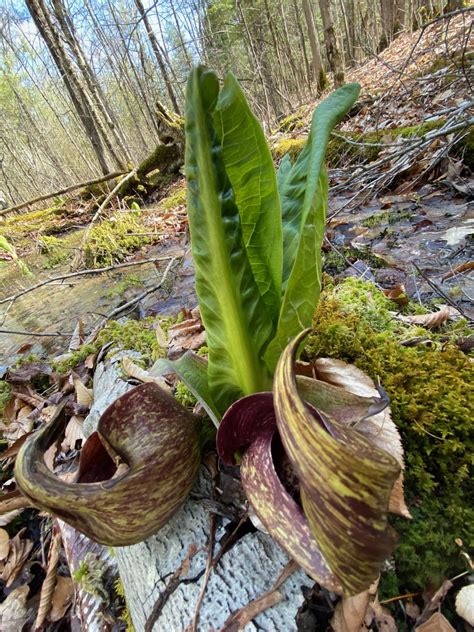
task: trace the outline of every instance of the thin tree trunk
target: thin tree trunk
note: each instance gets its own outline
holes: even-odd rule
[[[320,93],[324,88],[325,80],[323,66],[320,51],[318,36],[314,21],[313,13],[310,5],[309,0],[302,0],[303,10],[304,15],[307,27],[312,54],[312,59],[311,63],[312,71],[312,78],[314,82],[316,82],[318,93]]]
[[[325,43],[329,66],[333,74],[334,80],[334,85],[336,88],[342,86],[344,83],[344,72],[342,60],[337,44],[329,4],[329,0],[319,0],[319,2],[325,37]]]
[[[154,54],[156,59],[170,99],[173,108],[176,113],[180,114],[180,111],[167,69],[166,68],[162,54],[161,54],[159,45],[152,28],[143,4],[141,0],[134,0],[143,22]]]

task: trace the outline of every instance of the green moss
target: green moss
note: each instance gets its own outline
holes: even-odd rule
[[[144,281],[140,278],[135,275],[129,274],[126,275],[109,290],[107,291],[106,296],[110,298],[117,296],[122,297],[127,290],[132,287],[139,287],[144,285]]]
[[[81,346],[79,350],[73,353],[67,358],[57,363],[53,363],[53,367],[56,372],[63,374],[72,369],[82,362],[91,354],[96,353],[105,345],[110,343],[119,350],[130,350],[139,352],[141,356],[141,365],[148,366],[161,355],[157,340],[155,329],[156,317],[150,317],[139,321],[131,319],[122,322],[111,321],[99,333],[94,343]],[[166,332],[170,324],[170,319],[161,319],[160,324]]]
[[[187,190],[185,184],[179,183],[178,185],[172,188],[168,196],[162,200],[160,200],[160,207],[165,211],[174,209],[179,206],[186,205],[187,199]]]
[[[303,138],[296,139],[290,138],[283,138],[272,148],[272,152],[274,159],[281,159],[284,155],[289,154],[293,162],[299,155],[304,147],[306,143],[307,137]]]
[[[187,386],[182,382],[178,381],[176,385],[174,396],[183,406],[191,410],[193,409],[197,402],[196,398],[194,396]]]
[[[50,268],[65,263],[70,257],[70,251],[65,247],[64,240],[51,236],[44,235],[40,237],[39,242],[40,252],[46,255],[46,261],[44,265],[45,268]]]
[[[307,357],[330,356],[353,363],[380,382],[391,398],[392,416],[400,431],[405,450],[406,470],[405,489],[413,520],[393,519],[400,536],[400,544],[394,555],[397,574],[401,590],[408,590],[438,586],[443,578],[464,571],[464,565],[453,539],[461,538],[467,546],[473,545],[474,506],[469,470],[472,454],[472,365],[469,358],[453,345],[437,343],[439,336],[455,332],[466,324],[446,325],[440,335],[399,322],[392,317],[393,305],[373,284],[349,278],[341,285],[324,289],[314,320],[314,330],[306,347]],[[433,348],[401,346],[400,341],[421,334],[432,338]]]
[[[466,166],[472,171],[474,171],[474,126],[471,126],[468,133],[455,145],[455,150],[459,155],[463,157],[463,161]]]
[[[32,233],[39,234],[46,234],[54,228],[58,220],[65,212],[62,208],[54,206],[48,208],[12,216],[6,218],[2,226],[2,233],[9,238],[14,239],[21,239]]]
[[[413,211],[400,209],[401,210],[389,211],[382,211],[373,215],[362,221],[362,225],[366,227],[372,227],[379,226],[385,224],[393,224],[404,219],[410,219],[413,215]]]
[[[144,245],[151,243],[150,237],[141,235],[149,231],[142,221],[133,214],[123,214],[117,218],[107,219],[91,230],[87,242],[84,253],[86,266],[90,268],[107,266],[124,260],[126,256]]]
[[[122,608],[122,612],[120,616],[120,620],[124,622],[126,626],[125,632],[135,632],[131,617],[130,611],[126,603],[125,592],[122,580],[119,577],[114,584],[115,593]]]
[[[0,380],[0,415],[3,415],[4,408],[10,399],[12,390],[9,384],[3,380]]]
[[[105,586],[105,576],[107,563],[99,558],[95,554],[88,552],[83,560],[81,560],[77,569],[72,574],[74,581],[79,584],[86,592],[105,601],[108,601],[108,595]]]
[[[272,133],[281,132],[287,133],[301,129],[305,126],[305,117],[306,113],[304,108],[299,108],[298,110],[280,120],[278,126]]]
[[[348,268],[349,263],[353,263],[358,260],[364,261],[371,269],[377,269],[386,266],[382,259],[373,254],[369,248],[340,247],[337,253],[333,248],[324,254],[324,268],[326,272],[335,275],[342,273]]]
[[[153,316],[139,321],[130,319],[124,322],[110,321],[106,327],[100,332],[95,343],[100,347],[106,344],[111,343],[121,349],[132,350],[141,353],[143,364],[148,365],[159,357],[159,349],[155,329],[154,327],[156,320]]]
[[[76,351],[70,354],[68,357],[61,361],[52,363],[53,370],[60,374],[64,374],[73,369],[83,362],[89,355],[97,353],[99,350],[99,345],[95,344],[87,344],[83,345]]]

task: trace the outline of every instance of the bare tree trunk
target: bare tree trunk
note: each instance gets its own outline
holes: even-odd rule
[[[337,88],[344,84],[344,70],[341,55],[337,45],[332,18],[330,13],[329,0],[319,0],[319,4],[325,37],[325,43],[329,65],[334,77],[334,86]]]
[[[164,61],[159,45],[152,28],[143,4],[141,0],[134,0],[143,22],[154,54],[156,59],[170,99],[173,108],[176,113],[180,114],[180,110],[176,98]]]
[[[61,39],[51,21],[48,9],[42,0],[26,0],[29,11],[59,70],[75,108],[94,149],[101,168],[104,174],[110,172],[105,153],[103,139],[107,146],[107,139],[101,138],[101,131],[97,120],[93,113],[90,101],[87,97],[64,50]],[[114,150],[109,143],[107,147],[114,156]],[[118,159],[119,166],[123,167]],[[106,136],[104,129],[102,135]]]
[[[320,52],[319,41],[317,31],[315,26],[313,13],[310,5],[309,0],[302,0],[303,10],[308,32],[309,39],[312,53],[312,60],[311,64],[312,68],[312,78],[314,82],[316,82],[318,93],[319,93],[324,89],[325,83],[325,76]]]
[[[402,30],[405,18],[405,0],[380,0],[380,4],[382,27],[382,37],[379,43],[379,50],[382,50],[387,47],[397,34]]]

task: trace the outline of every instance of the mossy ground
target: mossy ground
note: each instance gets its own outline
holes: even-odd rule
[[[474,509],[472,485],[469,472],[472,456],[472,414],[474,402],[472,390],[472,361],[452,343],[438,342],[440,335],[401,322],[393,318],[394,305],[372,284],[348,278],[340,285],[326,287],[314,318],[314,329],[305,351],[309,359],[321,356],[335,357],[354,364],[379,381],[390,396],[393,418],[401,433],[406,459],[405,493],[414,520],[393,519],[393,523],[400,537],[400,543],[394,555],[397,585],[400,592],[438,587],[445,577],[451,577],[466,569],[455,539],[460,537],[467,547],[474,545]],[[421,334],[432,338],[433,346],[406,347],[401,345],[402,341]],[[441,335],[462,335],[467,328],[463,322],[444,326]]]
[[[86,266],[90,268],[107,266],[123,261],[127,255],[135,251],[140,247],[151,243],[152,239],[146,233],[151,232],[142,221],[138,212],[120,214],[116,217],[105,220],[90,231],[84,253]]]
[[[412,138],[416,136],[423,136],[430,131],[440,128],[446,121],[442,118],[425,122],[419,125],[401,127],[363,134],[358,133],[337,131],[337,135],[332,135],[328,143],[326,155],[328,167],[335,167],[349,163],[373,162],[377,159],[384,148],[384,143],[394,143],[399,138]],[[298,138],[281,138],[272,149],[273,157],[278,160],[288,153],[293,162],[306,144],[307,136]],[[470,144],[466,137],[459,145],[460,149],[466,147],[465,151],[470,159],[469,147],[474,144],[474,139]]]

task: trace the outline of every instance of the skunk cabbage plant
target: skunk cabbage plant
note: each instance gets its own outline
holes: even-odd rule
[[[187,351],[178,361],[159,360],[153,369],[154,375],[174,370],[200,401],[218,429],[217,446],[223,462],[231,464],[240,453],[242,482],[253,508],[271,534],[313,578],[331,590],[350,596],[366,588],[376,577],[395,541],[386,520],[389,509],[407,514],[403,504],[394,502],[394,488],[400,488],[401,448],[395,457],[387,452],[379,438],[387,429],[371,421],[388,403],[382,390],[365,397],[321,380],[295,376],[294,365],[298,349],[311,323],[321,287],[321,252],[329,183],[324,162],[326,147],[332,129],[352,107],[359,93],[359,85],[350,83],[334,92],[315,109],[307,144],[294,164],[285,156],[276,173],[264,134],[233,74],[227,74],[221,90],[215,73],[198,66],[191,73],[187,85],[185,165],[188,191],[188,210],[197,293],[209,351],[208,360]],[[17,459],[16,476],[19,487],[33,504],[59,515],[96,540],[118,545],[140,540],[159,528],[184,499],[199,465],[196,420],[157,387],[149,384],[129,392],[109,408],[100,421],[97,434],[90,437],[84,446],[78,482],[69,484],[58,481],[46,468],[41,457],[56,432],[49,426],[27,442]],[[127,465],[126,472],[112,476],[114,453]],[[283,475],[290,470],[291,485]]]

